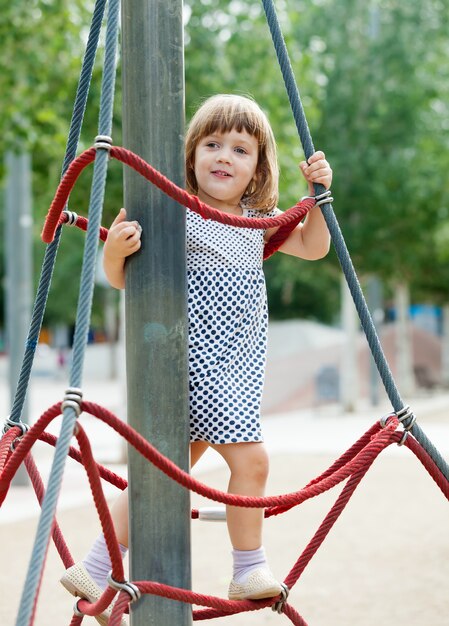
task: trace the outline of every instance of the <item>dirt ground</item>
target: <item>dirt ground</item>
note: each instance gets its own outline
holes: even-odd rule
[[[400,454],[383,453],[366,476],[328,537],[290,594],[290,602],[311,626],[449,626],[449,596],[447,586],[449,578],[449,509],[447,501],[422,466],[407,449],[402,448]],[[279,578],[285,577],[340,492],[339,487],[279,517],[268,519],[265,524],[265,544],[272,569]],[[1,561],[0,580],[1,593],[0,626],[14,626],[37,521],[33,518],[0,526]],[[225,524],[192,521],[193,587],[197,592],[225,597],[231,570],[230,547]],[[278,494],[297,490],[325,469],[335,459],[326,454],[301,454],[276,455],[272,460],[268,494]],[[73,598],[57,583],[63,567],[55,550],[51,545],[34,626],[69,626]],[[83,506],[60,512],[58,518],[74,559],[80,559],[96,536],[99,526],[92,506]],[[287,618],[266,610],[224,618],[215,623],[244,626],[290,623]],[[221,489],[226,487],[227,471],[217,468],[201,476],[203,482]],[[204,505],[204,501],[194,494],[191,506]],[[92,618],[85,618],[84,624],[97,624]]]

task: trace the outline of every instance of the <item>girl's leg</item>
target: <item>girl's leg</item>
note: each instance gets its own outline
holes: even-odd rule
[[[128,489],[125,489],[119,496],[111,508],[111,513],[118,541],[124,546],[128,547]],[[199,441],[190,443],[190,465],[193,467],[206,450],[209,444],[206,442]]]
[[[268,566],[262,542],[263,509],[258,509],[227,506],[227,520],[229,533],[233,549],[233,577],[229,589],[229,598],[234,600],[266,598],[277,596],[282,590],[280,583],[275,579]],[[268,456],[263,443],[241,443],[213,446],[223,457],[229,466],[231,473],[228,492],[241,495],[264,496],[269,466]]]
[[[117,538],[120,544],[128,548],[128,488],[126,488],[118,497],[111,508],[111,514]]]
[[[231,474],[227,492],[241,495],[264,496],[269,467],[269,462],[264,443],[238,443],[233,444],[215,445],[211,446],[220,453],[229,467]],[[262,527],[264,514],[262,509],[256,509],[227,506],[227,521],[230,538],[234,549],[241,550],[252,550],[262,547]]]

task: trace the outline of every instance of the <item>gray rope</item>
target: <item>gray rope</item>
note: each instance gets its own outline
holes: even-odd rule
[[[60,434],[57,442],[45,496],[42,503],[42,508],[28,570],[22,594],[16,626],[28,626],[33,612],[34,603],[37,596],[50,538],[66,460],[78,413],[69,405],[64,411]],[[99,149],[95,161],[90,204],[88,213],[89,221],[85,243],[74,342],[70,379],[70,387],[81,387],[82,373],[87,334],[89,328],[94,286],[96,260],[98,245],[98,233],[100,229],[108,161],[108,151]],[[106,55],[102,83],[102,94],[100,104],[99,135],[110,134],[112,123],[112,115],[115,79],[115,63],[117,48],[120,0],[110,0],[108,12],[106,42]]]
[[[20,423],[35,354],[41,329],[58,250],[61,236],[62,225],[57,227],[54,240],[46,248],[31,318],[30,327],[25,346],[25,350],[11,412],[9,419],[14,422]],[[97,0],[94,10],[75,99],[68,136],[62,170],[63,175],[71,162],[75,158],[85,112],[93,69],[105,7],[106,0]]]
[[[326,203],[321,206],[341,267],[345,276],[372,354],[387,394],[396,413],[405,407],[395,383],[390,369],[381,346],[377,333],[338,223],[330,203]],[[300,96],[274,5],[273,0],[262,0],[263,5],[286,88],[295,121],[306,158],[314,152],[314,148]],[[446,478],[449,479],[449,465],[415,421],[410,431],[417,440],[432,458]],[[324,191],[324,185],[314,185],[316,196]],[[403,422],[406,429],[411,422]]]

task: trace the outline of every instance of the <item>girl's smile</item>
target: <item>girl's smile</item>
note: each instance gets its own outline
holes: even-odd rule
[[[258,159],[258,142],[256,138],[245,131],[240,132],[234,129],[225,133],[218,132],[204,137],[198,144],[195,151],[195,173],[198,185],[198,197],[211,206],[218,209],[232,212],[239,208],[241,199],[256,174]]]

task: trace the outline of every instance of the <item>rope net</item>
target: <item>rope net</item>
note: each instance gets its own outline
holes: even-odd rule
[[[393,413],[385,420],[376,423],[346,452],[327,470],[296,492],[263,497],[239,496],[209,487],[181,469],[133,429],[108,410],[93,402],[82,401],[81,411],[95,417],[113,429],[159,470],[185,488],[216,502],[240,507],[263,508],[265,517],[281,514],[342,484],[342,491],[312,538],[286,575],[283,582],[289,590],[294,586],[336,522],[363,478],[381,452],[393,444],[401,444],[403,436],[399,421]],[[45,431],[51,422],[62,414],[61,403],[50,406],[24,436],[18,427],[10,428],[0,442],[0,506],[6,498],[11,481],[20,465],[24,463],[40,504],[45,494],[43,483],[31,453],[34,443],[41,441],[51,446],[57,446],[57,437]],[[233,601],[197,593],[152,581],[132,581],[141,594],[152,594],[206,608],[198,608],[193,611],[193,620],[212,619],[270,607],[285,615],[295,626],[307,626],[304,619],[283,597],[254,601]],[[112,577],[118,581],[125,581],[122,559],[101,481],[107,481],[121,491],[127,487],[127,481],[95,461],[89,440],[79,420],[75,435],[79,447],[70,447],[69,456],[84,467],[112,561]],[[407,436],[403,443],[419,460],[442,492],[449,501],[449,483],[431,457],[413,436]],[[95,605],[85,600],[78,601],[78,610],[84,614],[93,616],[102,613],[115,596],[116,590],[108,587]],[[52,538],[65,568],[72,566],[74,561],[56,520],[53,525]],[[118,626],[132,599],[128,592],[120,591],[108,624]],[[73,616],[72,625],[81,623],[83,616]],[[192,509],[191,518],[198,518],[198,512]]]

